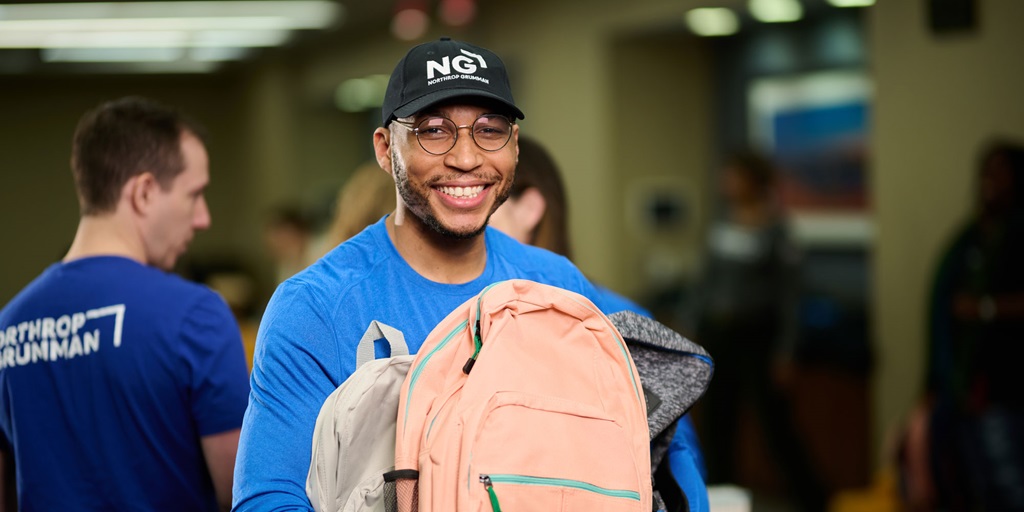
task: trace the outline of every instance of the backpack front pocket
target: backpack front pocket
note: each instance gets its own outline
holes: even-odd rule
[[[582,481],[521,475],[494,474],[490,475],[481,474],[479,479],[487,494],[490,508],[483,508],[495,512],[502,512],[502,496],[508,495],[504,501],[507,510],[517,510],[532,509],[543,503],[548,505],[543,510],[594,510],[631,511],[636,510],[640,502],[640,494],[635,490],[607,489]],[[621,500],[616,502],[608,498],[615,498]],[[514,486],[524,486],[520,490]]]
[[[603,414],[597,407],[564,399],[513,392],[497,392],[487,403],[471,435],[464,438],[467,448],[460,479],[464,477],[465,495],[471,504],[466,510],[540,510],[632,512],[641,510],[640,476],[628,435],[623,427]]]

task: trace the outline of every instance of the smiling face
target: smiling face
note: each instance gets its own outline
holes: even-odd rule
[[[181,149],[185,167],[167,186],[156,186],[148,209],[143,236],[147,263],[165,270],[171,270],[178,258],[186,251],[195,231],[206,229],[210,226],[211,219],[204,195],[204,191],[209,179],[208,155],[201,141],[189,132],[183,132],[181,138]]]
[[[385,144],[381,137],[376,138],[379,161],[383,150],[389,157],[382,160],[382,165],[393,174],[402,203],[397,207],[410,213],[424,227],[447,239],[470,239],[482,234],[491,215],[508,197],[514,177],[517,154],[518,126],[513,125],[512,139],[502,148],[496,151],[485,151],[475,143],[468,128],[460,129],[455,146],[444,155],[432,155],[420,147],[413,129],[398,123],[391,123],[390,144]],[[436,107],[423,112],[409,120],[416,122],[428,116],[437,115],[446,117],[459,126],[470,126],[483,115],[496,113],[487,107],[461,104]]]

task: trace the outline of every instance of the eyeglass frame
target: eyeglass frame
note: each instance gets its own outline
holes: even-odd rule
[[[427,153],[436,156],[442,156],[454,149],[458,141],[460,131],[464,128],[470,129],[470,137],[476,146],[483,151],[491,153],[499,151],[505,148],[512,137],[513,128],[515,121],[504,114],[489,113],[478,116],[471,125],[458,125],[448,117],[443,115],[437,114],[427,116],[417,122],[411,121],[404,121],[400,119],[394,119],[393,122],[400,124],[410,129],[415,135],[419,146]],[[441,153],[434,153],[427,149],[423,144],[420,138],[420,125],[425,121],[432,118],[440,118],[446,120],[455,126],[455,130],[451,145],[448,149]],[[484,148],[475,138],[473,128],[479,120],[485,118],[500,118],[504,120],[508,123],[509,129],[508,137],[500,147],[493,149]]]

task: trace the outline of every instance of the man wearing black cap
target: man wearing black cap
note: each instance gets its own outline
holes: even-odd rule
[[[519,243],[486,225],[490,216],[507,197],[513,181],[518,152],[518,120],[525,116],[514,103],[504,65],[496,55],[483,48],[445,38],[415,47],[398,63],[391,77],[382,109],[382,126],[372,134],[377,161],[395,180],[398,197],[396,210],[279,286],[262,318],[254,360],[250,401],[244,420],[235,475],[234,510],[311,509],[305,490],[314,425],[320,408],[327,396],[355,370],[357,342],[375,319],[403,331],[411,352],[415,352],[434,326],[452,310],[493,282],[515,278],[531,279],[581,293],[603,306],[595,289],[567,259],[544,250]]]

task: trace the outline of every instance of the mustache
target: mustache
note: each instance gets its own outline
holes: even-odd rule
[[[498,173],[452,173],[448,175],[431,177],[423,183],[430,188],[439,183],[463,181],[469,179],[494,183],[500,182],[502,179]]]

